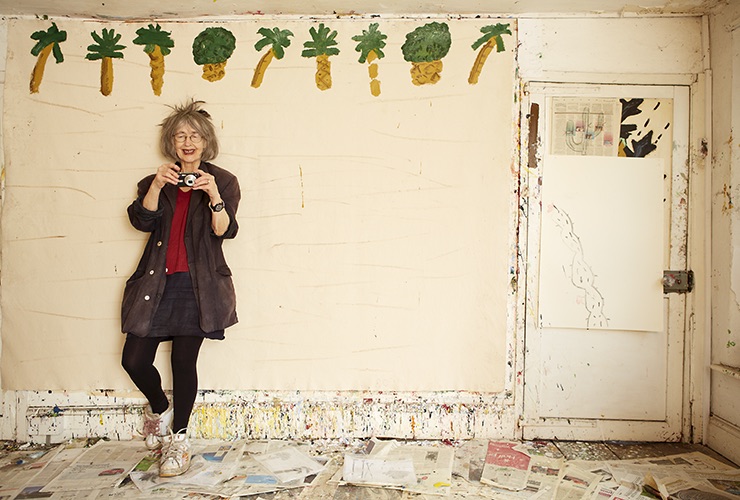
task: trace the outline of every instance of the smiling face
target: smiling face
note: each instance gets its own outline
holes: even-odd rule
[[[201,157],[206,146],[206,141],[199,132],[188,123],[183,123],[177,128],[173,138],[175,148],[177,155],[180,160],[183,171],[193,171],[200,165]]]

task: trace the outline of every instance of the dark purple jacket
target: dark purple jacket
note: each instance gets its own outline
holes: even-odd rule
[[[236,237],[238,230],[236,215],[241,194],[237,178],[226,170],[206,162],[201,162],[200,169],[214,176],[230,220],[229,226],[224,234],[218,238],[211,229],[211,213],[208,196],[198,189],[192,192],[184,238],[190,273],[200,314],[200,328],[206,332],[211,332],[229,327],[237,322],[235,293],[230,269],[225,260],[222,249],[222,240]],[[155,176],[151,174],[138,183],[138,196],[127,209],[130,222],[138,230],[151,233],[136,270],[126,283],[123,298],[121,316],[123,332],[143,337],[147,335],[164,290],[166,278],[165,270],[167,249],[178,190],[176,186],[168,184],[161,190],[158,210],[153,212],[144,208],[142,202]]]

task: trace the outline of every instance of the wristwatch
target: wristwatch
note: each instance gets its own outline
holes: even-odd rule
[[[209,205],[209,206],[213,213],[214,212],[219,212],[223,210],[225,205],[223,201],[222,201],[214,205],[210,204]]]

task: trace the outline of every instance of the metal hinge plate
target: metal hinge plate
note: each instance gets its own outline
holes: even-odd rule
[[[694,274],[692,270],[665,270],[662,281],[663,285],[663,293],[687,293],[693,291],[694,281]]]

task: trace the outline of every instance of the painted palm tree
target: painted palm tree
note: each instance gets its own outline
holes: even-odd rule
[[[410,74],[414,85],[436,84],[440,80],[443,67],[442,59],[448,54],[452,41],[448,25],[440,22],[431,22],[417,28],[406,36],[406,40],[401,48],[405,60],[412,63]]]
[[[158,23],[156,26],[149,24],[147,28],[142,27],[136,31],[137,37],[133,40],[133,44],[144,45],[144,50],[150,58],[150,75],[152,88],[155,95],[160,96],[164,82],[163,77],[165,69],[164,57],[170,53],[174,43],[170,36],[170,32],[164,31]]]
[[[484,35],[471,45],[474,51],[483,46],[478,53],[470,73],[468,81],[471,84],[476,84],[480,74],[489,54],[492,50],[495,44],[498,53],[505,50],[504,43],[501,35],[506,34],[511,35],[509,28],[509,24],[499,24],[485,26],[480,30]]]
[[[126,47],[118,44],[121,34],[116,34],[114,29],[110,29],[102,28],[102,36],[93,31],[91,35],[96,44],[92,44],[88,46],[88,53],[85,59],[92,60],[101,60],[101,76],[100,91],[104,96],[108,96],[112,91],[114,77],[112,60],[115,58],[123,58],[123,53],[119,52]]]
[[[225,75],[225,70],[228,60],[233,54],[236,48],[236,39],[232,32],[225,28],[219,26],[206,28],[193,40],[192,51],[195,63],[202,66],[203,73],[202,78],[212,82],[220,81]]]
[[[377,97],[380,93],[380,81],[377,79],[378,75],[378,66],[375,60],[383,58],[385,55],[382,50],[386,45],[385,40],[388,36],[378,30],[379,23],[372,23],[367,30],[363,30],[362,34],[352,37],[353,40],[357,42],[356,51],[360,52],[359,63],[368,63],[368,72],[370,79],[370,90],[372,95]]]
[[[271,30],[263,27],[259,29],[257,33],[263,36],[254,46],[258,52],[267,46],[271,46],[261,58],[256,67],[254,73],[251,83],[252,87],[257,88],[261,85],[265,72],[273,58],[282,59],[285,53],[285,48],[289,47],[291,42],[289,38],[295,34],[288,30],[280,30],[277,26]]]
[[[332,84],[331,77],[331,64],[328,56],[340,54],[340,50],[336,47],[337,43],[335,39],[337,35],[337,31],[332,31],[321,22],[317,29],[313,26],[309,30],[312,40],[304,42],[304,49],[302,53],[302,57],[316,57],[316,62],[317,68],[315,76],[316,87],[322,90],[330,89]]]
[[[34,32],[30,37],[38,41],[31,50],[32,55],[36,56],[37,60],[31,75],[30,86],[30,93],[38,93],[42,81],[46,63],[50,54],[53,53],[55,59],[57,64],[65,61],[59,44],[67,40],[67,32],[58,30],[57,24],[53,23],[47,30],[41,30]]]

